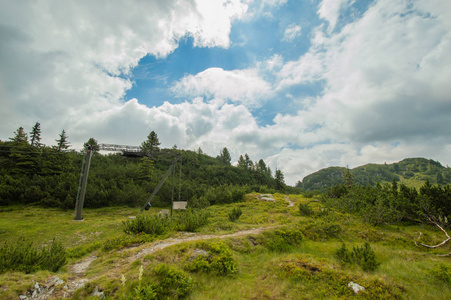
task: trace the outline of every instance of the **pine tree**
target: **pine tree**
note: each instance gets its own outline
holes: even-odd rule
[[[154,163],[150,158],[146,157],[142,157],[141,161],[139,165],[139,175],[140,179],[145,180],[151,180],[154,169]]]
[[[246,168],[247,170],[251,170],[253,165],[253,163],[248,154],[246,153],[245,152],[245,157],[244,157],[246,164]]]
[[[60,151],[68,149],[70,147],[70,143],[68,141],[68,137],[66,134],[65,130],[63,129],[61,134],[59,134],[60,138],[56,140],[57,144],[56,148],[57,148],[58,151]]]
[[[349,168],[346,168],[346,169],[342,176],[342,180],[345,187],[349,189],[350,188],[354,185],[354,177],[352,173],[350,172]]]
[[[38,159],[36,151],[36,149],[32,148],[28,143],[28,137],[26,132],[25,134],[23,127],[19,127],[16,131],[14,137],[9,139],[13,142],[14,146],[10,151],[9,158],[13,163],[13,167],[12,172],[15,173],[29,174],[33,174],[37,171],[38,163]]]
[[[261,172],[262,173],[267,173],[267,167],[263,159],[260,159],[257,164],[257,171]]]
[[[141,146],[141,152],[146,153],[144,154],[150,155],[159,150],[159,147],[158,147],[160,144],[157,134],[153,131],[151,131],[147,137],[147,140],[142,143]]]
[[[229,152],[227,148],[225,146],[222,151],[220,153],[220,159],[222,163],[226,165],[230,165],[231,163],[231,157]]]
[[[276,187],[279,190],[283,190],[285,187],[284,176],[281,170],[276,169],[275,173]]]
[[[16,135],[12,138],[9,138],[12,142],[20,144],[27,143],[28,143],[28,137],[26,133],[25,134],[24,129],[23,127],[19,127],[14,133]]]
[[[240,155],[237,166],[241,168],[242,168],[246,169],[247,167],[246,161],[245,160],[243,156],[241,155]]]
[[[30,131],[31,141],[31,146],[40,147],[41,145],[40,141],[41,139],[41,134],[40,123],[38,122],[36,122],[32,129],[31,133]]]

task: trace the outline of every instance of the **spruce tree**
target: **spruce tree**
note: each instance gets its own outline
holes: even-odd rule
[[[285,187],[284,176],[281,170],[276,169],[275,173],[276,187],[279,190],[283,190]]]
[[[252,169],[253,163],[248,154],[246,153],[245,152],[245,157],[244,157],[246,164],[246,168],[247,170],[251,170]]]
[[[229,152],[227,148],[225,146],[222,151],[220,153],[220,159],[222,163],[226,165],[230,165],[231,163],[231,157]]]
[[[70,143],[68,141],[68,137],[66,134],[65,130],[63,129],[61,134],[60,135],[59,134],[60,138],[56,140],[57,144],[56,148],[57,148],[58,151],[60,151],[68,149],[70,147]]]
[[[247,167],[246,161],[245,160],[243,156],[241,154],[238,161],[238,165],[237,165],[238,167],[246,169]]]
[[[142,143],[141,146],[141,152],[146,153],[144,154],[150,155],[156,151],[159,150],[159,145],[161,144],[159,141],[157,134],[153,131],[151,131],[147,137],[147,140]]]
[[[36,122],[32,129],[31,133],[30,131],[31,141],[30,141],[32,148],[33,146],[37,147],[40,147],[41,145],[40,141],[41,139],[41,134],[40,123],[38,122]]]
[[[263,159],[260,159],[257,164],[257,171],[261,172],[262,173],[267,173],[267,167]]]
[[[14,133],[16,135],[12,138],[9,138],[12,142],[20,144],[27,143],[28,143],[28,137],[26,133],[25,134],[24,129],[23,127],[19,127]]]

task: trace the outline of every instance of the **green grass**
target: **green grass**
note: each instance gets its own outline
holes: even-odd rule
[[[403,225],[399,224],[375,227],[363,223],[358,217],[327,210],[319,202],[296,195],[275,194],[276,202],[258,201],[255,195],[246,195],[244,202],[207,207],[210,216],[209,223],[198,229],[197,234],[227,234],[241,230],[260,227],[289,228],[299,228],[304,238],[294,246],[285,248],[283,252],[273,251],[265,243],[265,239],[275,235],[266,234],[200,241],[185,242],[157,251],[138,260],[130,260],[130,256],[149,246],[154,240],[185,235],[171,231],[164,236],[150,238],[124,234],[121,222],[139,214],[139,209],[115,207],[84,211],[84,222],[73,222],[73,211],[32,207],[0,207],[0,240],[5,241],[14,241],[21,236],[37,246],[47,244],[54,238],[60,240],[69,252],[69,264],[56,273],[41,271],[34,273],[8,272],[0,275],[0,299],[15,299],[33,285],[33,280],[42,283],[56,275],[66,281],[72,277],[70,265],[88,256],[97,256],[83,276],[92,282],[75,294],[74,298],[87,298],[96,285],[111,299],[119,299],[123,292],[131,292],[137,285],[140,266],[144,268],[143,283],[156,282],[153,271],[158,265],[165,264],[188,274],[193,281],[187,299],[397,299],[451,299],[451,287],[446,276],[440,276],[439,272],[450,265],[448,258],[436,257],[434,253],[447,253],[449,248],[433,250],[415,246],[414,242],[422,231],[422,242],[436,244],[444,239],[443,233],[432,226]],[[209,250],[208,243],[222,242],[230,249],[231,257],[236,264],[236,271],[230,273],[208,272],[204,269],[188,270],[187,266],[191,255],[197,249]],[[380,265],[375,271],[365,272],[357,264],[342,265],[334,255],[344,241],[349,250],[369,242]],[[356,296],[346,286],[351,280],[367,288],[367,293]],[[299,203],[308,203],[313,211],[313,216],[303,216],[299,210]],[[240,218],[231,223],[228,216],[231,211],[238,206],[242,211]],[[294,207],[287,207],[286,196],[296,203]],[[153,208],[144,214],[157,214],[159,209]],[[127,279],[126,288],[122,287],[121,276]]]

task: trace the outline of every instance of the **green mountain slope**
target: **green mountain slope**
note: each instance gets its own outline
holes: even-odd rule
[[[408,158],[399,162],[391,164],[368,164],[349,170],[353,175],[355,183],[363,185],[370,185],[374,186],[378,182],[382,184],[391,182],[393,179],[411,187],[421,187],[427,179],[433,184],[440,184],[442,185],[451,184],[451,168],[442,166],[439,162],[430,159],[420,158]],[[296,186],[309,190],[324,190],[329,187],[342,183],[342,176],[346,169],[343,167],[330,167],[318,171],[307,176],[300,182]]]

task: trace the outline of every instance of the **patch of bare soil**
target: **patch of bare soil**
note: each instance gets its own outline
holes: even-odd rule
[[[95,256],[91,256],[89,257],[84,259],[70,267],[71,271],[76,275],[79,276],[83,275],[90,265],[97,257]]]

